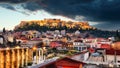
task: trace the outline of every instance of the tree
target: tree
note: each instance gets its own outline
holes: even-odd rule
[[[116,41],[120,41],[119,29],[118,31],[117,29],[115,39]]]
[[[4,26],[3,31],[4,34],[6,31]]]
[[[45,47],[44,43],[43,42],[39,42],[37,45],[38,48],[42,48]]]
[[[16,38],[13,38],[13,46],[17,45],[16,44]]]

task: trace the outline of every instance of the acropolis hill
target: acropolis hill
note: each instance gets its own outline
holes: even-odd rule
[[[77,22],[69,21],[65,21],[58,19],[46,19],[42,20],[37,20],[25,21],[21,21],[21,23],[15,27],[15,30],[24,28],[25,26],[27,29],[27,26],[36,25],[38,26],[39,24],[39,27],[43,27],[44,26],[45,27],[53,28],[57,28],[61,27],[59,28],[65,27],[69,29],[73,29],[73,28],[85,30],[93,29],[97,29],[96,28],[89,25],[88,22]],[[34,29],[34,28],[33,27],[33,29]]]

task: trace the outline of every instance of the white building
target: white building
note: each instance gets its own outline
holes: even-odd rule
[[[51,41],[54,41],[54,39],[44,38],[43,37],[42,43],[43,41],[45,45],[46,44],[48,46],[49,46]]]
[[[66,33],[66,31],[65,30],[61,30],[61,35],[65,35]]]
[[[82,51],[87,50],[87,46],[83,44],[85,43],[82,42],[82,40],[76,40],[73,42],[73,46],[75,50],[77,50]]]
[[[72,56],[71,59],[73,59],[79,61],[86,61],[89,57],[89,52],[85,52],[87,53],[84,53]]]
[[[0,38],[0,44],[3,44],[4,42],[3,38]]]
[[[78,29],[75,33],[76,36],[79,36],[80,35],[80,31]]]
[[[8,41],[13,42],[14,40],[14,36],[11,34],[10,33],[7,37]]]

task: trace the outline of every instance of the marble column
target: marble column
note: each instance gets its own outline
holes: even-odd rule
[[[15,56],[16,58],[15,54],[15,50],[13,49],[10,51],[12,52],[11,55],[12,53],[11,58],[11,68],[15,68]]]
[[[5,61],[5,59],[4,61],[5,57],[4,52],[3,50],[0,50],[0,68],[6,68],[4,67]]]
[[[41,49],[41,60],[43,60],[43,49]]]
[[[16,54],[17,60],[17,67],[15,68],[19,68],[20,66],[20,49],[17,49],[17,56]]]
[[[6,49],[8,50],[4,50],[6,51],[6,56],[5,54],[6,59],[5,63],[6,65],[5,66],[6,68],[10,68],[11,63],[10,65],[11,62],[10,61],[11,57],[10,59],[10,50]]]
[[[26,56],[25,61],[25,66],[29,65],[28,64],[28,48],[26,48],[26,50],[25,55],[26,53],[25,58]]]
[[[39,63],[40,61],[41,56],[40,53],[40,48],[39,50]]]
[[[24,61],[25,57],[24,52],[24,48],[22,48],[21,51],[21,67],[24,67],[24,63],[26,63]]]
[[[38,64],[39,58],[38,54],[40,53],[38,53],[39,51],[40,50],[36,50],[36,64]]]

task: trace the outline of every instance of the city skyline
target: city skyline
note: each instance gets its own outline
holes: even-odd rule
[[[120,68],[120,0],[0,0],[0,68]]]
[[[62,0],[58,1],[52,0],[51,1],[47,0],[37,0],[33,1],[25,0],[4,0],[6,1],[0,0],[0,17],[1,21],[0,30],[4,27],[6,27],[8,29],[12,29],[17,25],[23,20],[40,20],[46,18],[59,18],[63,20],[83,21],[88,21],[90,25],[101,29],[108,30],[114,30],[119,29],[120,21],[120,17],[119,8],[120,1],[118,0],[85,0],[73,0],[67,1],[69,0],[64,1]]]

